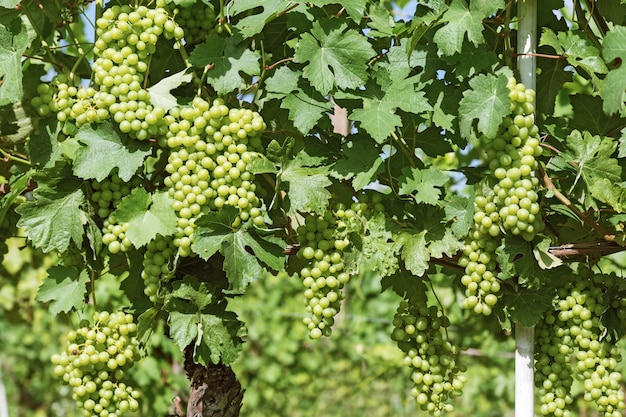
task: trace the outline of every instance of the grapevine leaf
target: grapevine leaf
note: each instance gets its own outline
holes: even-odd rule
[[[348,142],[344,145],[342,154],[343,158],[336,162],[333,168],[333,175],[337,178],[342,180],[347,179],[352,179],[352,184],[355,191],[359,191],[374,181],[375,177],[381,170],[383,160],[380,156],[380,150],[375,142],[367,137],[359,137],[358,139]]]
[[[45,302],[50,302],[49,306],[49,310],[52,315],[57,315],[60,311],[66,313],[73,309],[77,310],[81,309],[84,304],[87,291],[87,284],[89,277],[86,269],[79,270],[73,267],[59,266],[54,266],[48,269],[48,275],[40,286],[36,297],[38,301]]]
[[[410,56],[407,53],[406,40],[397,45],[391,47],[385,57],[386,59],[379,64],[380,67],[385,69],[391,80],[404,80],[412,73],[419,72],[419,79],[424,81],[433,74],[439,60],[436,53],[436,49],[430,45],[418,45],[416,50],[412,48]]]
[[[407,112],[418,114],[432,109],[425,97],[423,91],[418,91],[415,85],[415,79],[410,78],[393,83],[390,87],[385,89],[383,84],[384,93],[363,98],[363,106],[354,110],[348,119],[360,122],[360,126],[366,131],[379,143],[383,143],[396,128],[402,126],[402,121],[399,115],[395,114],[398,108]]]
[[[209,361],[216,364],[221,362],[228,365],[234,362],[238,357],[243,348],[243,337],[246,332],[245,326],[237,317],[235,313],[228,311],[223,311],[218,314],[203,314],[199,325],[202,329],[202,338],[195,351],[194,359],[201,364],[208,365]]]
[[[342,1],[334,0],[315,0],[310,2],[312,4],[319,7],[331,4],[338,4],[345,8],[350,17],[357,22],[359,22],[365,14],[367,1],[365,0],[340,0]]]
[[[250,161],[247,166],[247,170],[253,174],[257,174],[270,173],[275,174],[278,172],[276,166],[269,158],[262,154],[255,154]]]
[[[191,248],[196,253],[203,259],[207,260],[220,250],[228,235],[234,232],[232,225],[238,214],[238,210],[234,207],[226,205],[220,211],[208,213],[200,218],[196,223],[198,229],[195,233],[195,238]]]
[[[626,202],[623,188],[620,184],[622,170],[617,159],[611,158],[617,147],[617,143],[611,137],[602,137],[585,132],[573,131],[566,139],[567,152],[561,154],[554,158],[555,162],[567,167],[574,166],[577,172],[575,183],[581,178],[594,198],[612,205],[616,209],[620,210]]]
[[[261,32],[266,24],[278,16],[288,11],[293,11],[293,1],[289,0],[233,0],[229,9],[231,15],[238,15],[244,12],[255,9],[256,13],[252,14],[248,14],[236,23],[236,26],[244,37],[249,38]],[[297,6],[296,9],[305,7],[304,6]],[[262,8],[262,11],[258,11],[258,8]]]
[[[368,16],[370,20],[366,25],[371,29],[368,33],[369,36],[382,38],[388,38],[394,36],[394,31],[395,23],[392,17],[386,8],[370,5]]]
[[[393,232],[395,228],[388,222],[384,213],[378,213],[368,220],[366,233],[361,239],[361,248],[362,254],[361,267],[367,270],[378,271],[381,277],[392,275],[397,271],[398,267],[397,255],[400,249],[400,244],[394,241]]]
[[[154,307],[150,307],[140,314],[137,320],[137,337],[141,343],[147,343],[153,330],[154,330],[156,319],[158,315],[160,310]]]
[[[459,78],[465,79],[475,75],[483,71],[490,72],[490,69],[494,67],[499,62],[497,56],[491,51],[487,45],[480,45],[476,47],[471,45],[465,44],[461,52],[448,57],[444,56],[443,58],[446,63],[452,66],[454,75],[455,75]]]
[[[194,66],[198,68],[207,68],[207,83],[215,89],[218,95],[223,95],[239,88],[244,81],[241,73],[246,74],[250,76],[259,75],[260,71],[260,65],[257,55],[249,49],[239,36],[235,36],[223,38],[218,35],[208,35],[204,43],[197,46],[189,56],[189,62]]]
[[[426,233],[426,229],[418,233],[403,232],[400,236],[400,240],[402,244],[401,256],[404,261],[406,269],[410,271],[417,276],[422,276],[427,270],[429,266],[430,255],[425,237]]]
[[[158,40],[155,53],[151,56],[150,65],[149,78],[152,84],[153,84],[173,73],[186,70],[189,64],[182,58],[182,53],[173,53],[175,47],[172,39],[168,40],[161,36]]]
[[[552,47],[559,55],[565,56],[569,64],[582,69],[590,75],[596,74],[605,74],[608,70],[600,54],[600,52],[584,35],[581,31],[572,30],[556,33],[550,28],[544,26],[539,45],[544,45]]]
[[[27,188],[30,176],[25,173],[23,174],[18,174],[14,176],[10,179],[9,186],[9,192],[0,198],[0,224],[2,223],[8,211],[11,207],[16,198],[22,194]]]
[[[440,187],[446,184],[451,179],[439,169],[431,165],[428,169],[424,169],[405,167],[402,170],[402,175],[399,179],[399,194],[404,195],[409,195],[413,197],[417,203],[424,203],[433,205],[437,205],[440,201],[441,191]]]
[[[551,269],[563,265],[563,260],[553,255],[549,251],[550,246],[551,242],[550,239],[546,237],[541,241],[533,248],[533,252],[536,259],[540,268],[545,269]]]
[[[231,206],[225,206],[221,211],[208,213],[200,218],[196,223],[195,238],[191,249],[203,259],[208,259],[218,251],[224,256],[224,269],[230,284],[229,292],[241,294],[251,280],[259,277],[262,272],[261,262],[275,270],[281,269],[284,265],[284,247],[282,243],[275,239],[266,238],[260,235],[253,230],[245,228],[235,229],[231,226],[238,213],[238,209]]]
[[[465,37],[476,46],[484,42],[482,33],[483,29],[483,19],[504,6],[504,1],[500,0],[494,1],[471,1],[469,8],[464,0],[453,0],[449,7],[442,16],[442,20],[446,24],[436,32],[433,38],[434,41],[445,55],[451,55],[455,53],[461,52]]]
[[[591,134],[600,135],[610,134],[622,126],[622,119],[617,115],[607,115],[603,112],[596,111],[602,106],[602,102],[601,97],[578,94],[569,97],[575,117],[568,120],[568,126],[574,129],[589,131]]]
[[[206,282],[200,282],[195,276],[188,275],[183,278],[183,280],[174,282],[172,291],[167,296],[183,300],[188,306],[192,307],[198,311],[201,311],[216,301],[213,295],[214,288],[210,288]]]
[[[497,258],[501,271],[498,277],[502,279],[506,279],[514,276],[518,276],[519,283],[531,290],[537,290],[541,288],[547,280],[551,279],[554,274],[555,268],[549,272],[540,266],[535,257],[533,244],[518,237],[513,237],[507,235],[504,240],[504,244],[496,249]]]
[[[77,149],[74,164],[74,174],[80,178],[102,180],[109,176],[112,171],[117,167],[119,177],[126,182],[131,179],[144,160],[151,152],[149,143],[134,140],[126,145],[114,129],[111,123],[107,122],[95,126],[85,125],[79,129],[76,138],[82,146]]]
[[[16,226],[24,228],[35,247],[41,248],[45,253],[55,249],[65,253],[72,239],[79,248],[83,241],[83,226],[87,223],[88,217],[82,208],[88,204],[81,188],[82,181],[72,176],[68,165],[63,165],[59,168],[45,169],[33,177],[40,184],[33,194],[34,199],[18,206],[16,210],[21,217]]]
[[[537,113],[552,114],[555,108],[555,100],[562,89],[564,84],[572,79],[572,72],[564,70],[568,63],[564,60],[551,59],[547,60],[539,60],[538,63],[539,74],[537,76],[537,90],[536,94],[537,100]]]
[[[314,21],[311,31],[303,34],[296,47],[294,62],[299,63],[308,63],[304,68],[303,76],[310,81],[312,86],[323,95],[327,95],[335,86],[345,89],[356,88],[365,84],[368,78],[367,69],[367,61],[376,54],[366,38],[353,29],[347,29],[346,23],[339,25],[337,20]]]
[[[623,212],[626,207],[626,182],[615,183],[606,178],[600,178],[594,181],[589,185],[589,189],[593,197],[609,205],[618,212]]]
[[[468,138],[474,137],[474,130],[473,128],[474,120],[478,120],[477,127],[477,133],[492,138],[496,136],[499,126],[505,116],[510,113],[510,108],[509,89],[507,88],[508,76],[505,72],[500,72],[496,74],[480,74],[469,81],[471,89],[464,92],[459,107],[459,118],[460,132],[463,137]]]
[[[14,19],[8,27],[0,24],[0,82],[0,107],[9,103],[20,101],[23,95],[22,72],[22,55],[25,51],[28,45],[28,38],[27,29],[20,19]]]
[[[449,226],[453,234],[458,238],[465,236],[473,224],[474,203],[473,199],[464,197],[459,195],[454,195],[444,208],[446,216],[445,220],[449,222]]]
[[[133,244],[137,249],[151,241],[158,235],[165,236],[173,235],[176,231],[178,218],[174,210],[171,205],[172,201],[170,197],[165,193],[158,193],[150,194],[143,188],[138,188],[133,189],[130,195],[123,198],[113,214],[119,222],[129,223],[129,228],[124,234]]]
[[[289,117],[293,122],[295,127],[302,133],[306,134],[312,129],[320,118],[327,112],[331,111],[333,107],[332,103],[308,86],[302,87],[298,85],[302,73],[299,71],[293,71],[287,67],[282,67],[277,70],[273,76],[267,79],[266,83],[267,99],[281,99],[280,107],[289,110]]]
[[[510,315],[510,319],[527,327],[531,327],[538,323],[542,318],[545,311],[551,307],[552,300],[553,296],[551,292],[545,291],[527,291],[520,293],[515,293],[508,291],[503,294],[502,299],[502,304],[506,305],[506,308]]]
[[[198,314],[190,314],[173,311],[169,313],[169,320],[170,336],[182,351],[194,341],[198,336]]]
[[[298,212],[314,212],[322,215],[328,204],[331,196],[330,192],[326,189],[331,183],[324,168],[309,167],[303,166],[302,157],[298,154],[296,158],[286,163],[279,174],[282,183],[287,184],[287,214],[292,215]]]
[[[14,8],[17,4],[19,4],[21,0],[0,0],[0,7],[2,7],[10,9]]]
[[[626,59],[626,27],[622,26],[614,26],[606,35],[603,41],[602,46],[604,58],[606,62],[610,62],[614,60],[619,59],[621,63],[618,67],[609,71],[604,80],[601,92],[604,100],[603,105],[603,109],[605,113],[610,114],[615,113],[623,107],[624,103],[624,95],[626,88],[626,67],[624,63]]]
[[[383,291],[390,288],[397,294],[402,297],[411,296],[416,298],[423,297],[426,291],[424,281],[404,270],[400,269],[394,275],[383,277],[381,281],[381,286]]]
[[[150,94],[150,102],[155,107],[160,107],[167,111],[177,106],[178,104],[176,97],[171,94],[171,90],[173,90],[184,84],[189,83],[192,79],[192,74],[186,73],[185,69],[161,80],[147,89]]]

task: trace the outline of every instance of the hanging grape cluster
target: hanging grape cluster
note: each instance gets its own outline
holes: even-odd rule
[[[93,316],[93,326],[86,324],[79,329],[70,331],[66,337],[66,347],[63,352],[52,356],[55,375],[72,388],[72,398],[86,417],[115,417],[127,412],[136,412],[139,408],[140,392],[122,381],[125,373],[138,357],[137,347],[138,343],[134,335],[138,329],[132,315],[121,312],[114,313],[104,312],[96,312]]]
[[[144,282],[144,292],[153,303],[159,300],[158,293],[160,282],[168,280],[171,277],[174,270],[174,259],[176,252],[176,248],[173,243],[173,238],[170,236],[165,237],[158,235],[155,239],[149,242],[143,258],[141,276]]]
[[[428,412],[434,416],[439,416],[453,411],[453,406],[447,400],[461,395],[466,378],[462,373],[462,367],[457,364],[458,349],[448,340],[447,329],[450,323],[447,317],[435,306],[427,306],[426,300],[417,301],[410,298],[401,301],[393,320],[394,329],[392,333],[392,338],[405,355],[404,364],[412,369],[412,380],[414,385],[410,393],[416,400],[421,409]]]
[[[225,204],[238,208],[239,214],[232,226],[237,227],[249,219],[257,226],[264,225],[264,218],[261,209],[261,201],[255,192],[254,174],[247,167],[254,156],[256,148],[260,148],[260,135],[267,126],[259,114],[248,109],[228,108],[221,99],[214,100],[212,104],[197,96],[190,106],[172,110],[166,117],[169,128],[166,137],[168,146],[171,150],[166,170],[169,174],[164,181],[170,195],[174,200],[173,207],[178,215],[178,232],[173,242],[181,256],[191,256],[191,245],[194,239],[195,219],[203,213],[221,209]]]
[[[300,276],[306,289],[304,293],[306,310],[309,315],[302,320],[309,330],[309,334],[312,339],[319,339],[322,335],[330,336],[335,319],[340,309],[341,301],[344,297],[342,289],[349,282],[350,276],[344,269],[343,252],[349,245],[345,225],[342,229],[338,228],[337,219],[332,211],[328,211],[322,216],[307,214],[304,220],[304,225],[300,226],[296,230],[300,247],[297,256],[306,261],[306,265],[300,271]],[[342,217],[346,216],[345,211],[340,208],[339,213]]]
[[[464,247],[459,263],[466,270],[460,281],[466,288],[463,307],[472,310],[478,314],[490,315],[498,299],[496,294],[501,290],[497,275],[496,250],[499,246],[503,234],[518,235],[530,242],[545,227],[540,214],[539,197],[537,192],[538,180],[535,173],[538,166],[536,159],[542,152],[538,135],[538,127],[534,124],[533,107],[535,92],[511,78],[508,84],[510,90],[511,116],[506,117],[500,127],[498,135],[486,144],[486,155],[489,162],[489,174],[477,187],[474,205],[474,223]]]
[[[165,109],[151,104],[149,92],[144,86],[150,55],[155,52],[158,39],[162,35],[167,39],[182,39],[184,33],[163,7],[151,8],[144,6],[114,5],[104,11],[102,17],[96,21],[96,38],[93,50],[94,60],[92,65],[93,83],[89,86],[77,86],[75,81],[64,75],[60,76],[50,84],[43,84],[38,87],[39,96],[34,98],[31,103],[41,116],[55,112],[59,121],[70,123],[64,128],[64,133],[69,133],[69,125],[80,126],[112,119],[118,124],[120,130],[134,138],[142,140],[165,134],[167,127],[163,122]]]
[[[545,416],[574,416],[574,402],[570,392],[574,379],[582,381],[584,390],[584,401],[595,404],[599,413],[605,417],[621,417],[626,406],[621,385],[622,377],[617,367],[622,358],[620,349],[607,339],[607,329],[602,322],[603,315],[610,309],[620,311],[626,307],[626,301],[618,295],[615,275],[592,274],[588,271],[582,271],[575,282],[571,282],[557,291],[557,296],[554,302],[556,309],[547,314],[544,321],[538,324],[536,329],[535,382],[539,390],[541,414]]]

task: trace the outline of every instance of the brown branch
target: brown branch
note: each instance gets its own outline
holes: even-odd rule
[[[173,401],[176,414],[179,417],[185,417],[185,413],[183,411],[181,407],[181,399],[179,396],[175,396],[177,397],[174,397]]]
[[[512,56],[516,57],[523,56],[531,56],[543,58],[554,59],[563,59],[567,58],[563,55],[555,55],[539,53],[512,53]]]
[[[293,61],[294,58],[292,57],[288,57],[275,62],[274,64],[268,65],[265,66],[265,70],[272,70],[277,66],[281,64],[286,62]]]
[[[573,212],[575,213],[578,218],[602,235],[604,240],[610,242],[615,240],[616,236],[605,229],[592,219],[580,210],[564,195],[556,188],[551,179],[543,169],[540,166],[538,170],[543,178],[544,185],[554,193],[555,197]]]
[[[589,242],[571,243],[558,246],[554,246],[549,248],[548,252],[556,257],[561,258],[585,257],[591,255],[606,255],[626,250],[626,248],[613,241],[601,241]]]

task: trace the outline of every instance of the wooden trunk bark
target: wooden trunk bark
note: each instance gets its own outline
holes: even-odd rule
[[[242,406],[243,391],[231,367],[222,363],[210,364],[206,367],[195,363],[193,359],[193,348],[187,347],[185,354],[185,368],[190,384],[190,394],[187,408],[186,417],[238,417]]]

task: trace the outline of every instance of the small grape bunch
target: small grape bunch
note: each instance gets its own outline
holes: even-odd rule
[[[192,4],[186,7],[178,7],[178,13],[175,17],[176,23],[181,27],[184,32],[184,38],[187,44],[203,39],[212,32],[216,24],[217,18],[213,5],[207,4],[203,0],[199,0]]]
[[[93,313],[93,326],[85,322],[79,329],[69,331],[66,336],[65,350],[61,353],[53,355],[51,359],[54,366],[54,374],[72,389],[72,398],[83,412],[84,417],[116,417],[128,412],[136,412],[139,408],[140,392],[123,381],[125,373],[138,358],[138,343],[134,335],[138,329],[132,315],[121,312],[111,313],[105,311]]]
[[[306,310],[309,315],[303,321],[308,328],[312,339],[319,339],[322,335],[330,336],[332,327],[335,322],[335,317],[339,311],[341,301],[344,297],[342,289],[349,282],[350,276],[348,272],[344,270],[343,252],[349,245],[348,237],[338,234],[336,221],[331,211],[327,211],[324,216],[309,214],[305,217],[304,225],[297,228],[298,240],[301,245],[297,256],[306,261],[307,265],[300,270],[300,276],[306,289],[304,293]]]
[[[97,212],[98,216],[104,219],[108,217],[115,209],[124,197],[130,194],[132,190],[140,185],[141,179],[135,176],[128,182],[124,182],[117,174],[113,174],[102,181],[93,180],[91,184],[94,191],[91,195],[91,199],[97,206]]]
[[[173,239],[171,236],[165,237],[159,235],[148,244],[143,260],[143,269],[140,275],[144,281],[144,292],[153,303],[159,300],[158,293],[160,281],[171,277],[174,268],[173,263],[176,252],[176,248],[173,243]]]
[[[126,233],[129,227],[129,223],[119,223],[114,215],[110,215],[104,220],[102,241],[106,246],[111,254],[116,254],[122,252],[126,252],[132,248],[132,242],[126,237]]]
[[[412,369],[412,378],[414,386],[411,390],[411,396],[415,398],[418,405],[423,410],[434,416],[439,416],[453,411],[454,407],[447,400],[461,395],[463,386],[467,379],[462,373],[463,367],[459,366],[456,361],[458,350],[447,338],[447,328],[450,324],[449,319],[434,306],[427,307],[425,300],[418,302],[409,298],[401,301],[393,320],[394,329],[391,336],[405,355],[403,363]]]

